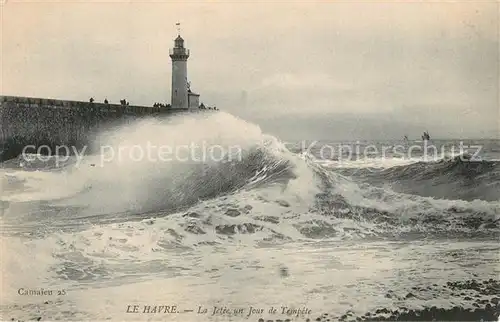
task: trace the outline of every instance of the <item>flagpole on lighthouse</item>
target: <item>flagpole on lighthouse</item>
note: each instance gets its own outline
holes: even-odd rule
[[[180,23],[178,22],[177,21],[176,25],[178,33],[179,36],[180,34]]]

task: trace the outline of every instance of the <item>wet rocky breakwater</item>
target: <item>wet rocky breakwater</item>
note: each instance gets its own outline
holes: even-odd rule
[[[437,294],[438,297],[443,298],[450,296],[462,303],[462,305],[446,307],[428,306],[421,309],[413,309],[408,306],[396,305],[396,308],[381,307],[361,315],[348,311],[341,315],[333,314],[327,312],[309,320],[320,322],[341,321],[339,322],[358,321],[498,321],[500,314],[500,280],[488,279],[490,280],[471,280],[450,282],[440,285],[436,284],[426,287],[412,287],[407,293],[398,293],[394,291],[390,291],[385,294],[385,298],[392,299],[396,302],[400,303],[405,300],[416,299],[420,298],[427,299],[430,294]]]

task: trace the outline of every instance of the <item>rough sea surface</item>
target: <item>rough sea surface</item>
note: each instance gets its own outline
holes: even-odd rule
[[[497,321],[499,316],[500,272],[500,148],[499,140],[459,141],[333,142],[283,142],[278,138],[263,134],[257,126],[221,112],[208,116],[189,116],[161,121],[147,120],[103,133],[98,142],[114,148],[155,145],[179,146],[192,144],[240,148],[240,152],[226,155],[220,160],[179,160],[161,161],[124,154],[119,156],[91,155],[63,160],[53,157],[43,161],[35,154],[28,160],[22,157],[3,163],[0,170],[1,278],[0,320],[185,321],[287,321],[440,320]],[[335,149],[342,145],[361,149],[351,154]],[[423,153],[430,149],[424,145],[437,145],[439,155]],[[407,152],[413,146],[421,146],[423,150]],[[458,150],[461,144],[474,148]],[[380,155],[381,147],[391,150]],[[472,156],[480,145],[479,155]]]

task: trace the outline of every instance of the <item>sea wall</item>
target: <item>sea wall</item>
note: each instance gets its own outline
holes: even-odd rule
[[[57,145],[73,146],[80,150],[84,146],[88,145],[99,130],[110,125],[117,125],[129,122],[134,119],[142,117],[160,116],[187,111],[183,111],[162,107],[153,107],[96,103],[64,100],[10,96],[0,96],[0,162],[19,156],[26,145],[33,145],[37,148],[42,145],[48,145],[54,152]]]

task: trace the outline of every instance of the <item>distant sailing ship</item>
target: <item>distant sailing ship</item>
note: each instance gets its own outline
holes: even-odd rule
[[[404,135],[403,142],[404,146],[407,147],[408,147],[409,143],[409,139],[407,135]]]
[[[423,142],[427,142],[431,139],[428,131],[424,131],[422,137],[421,135],[421,140],[415,140],[412,142],[418,143]],[[406,134],[403,139],[404,142],[409,142],[408,137]]]

